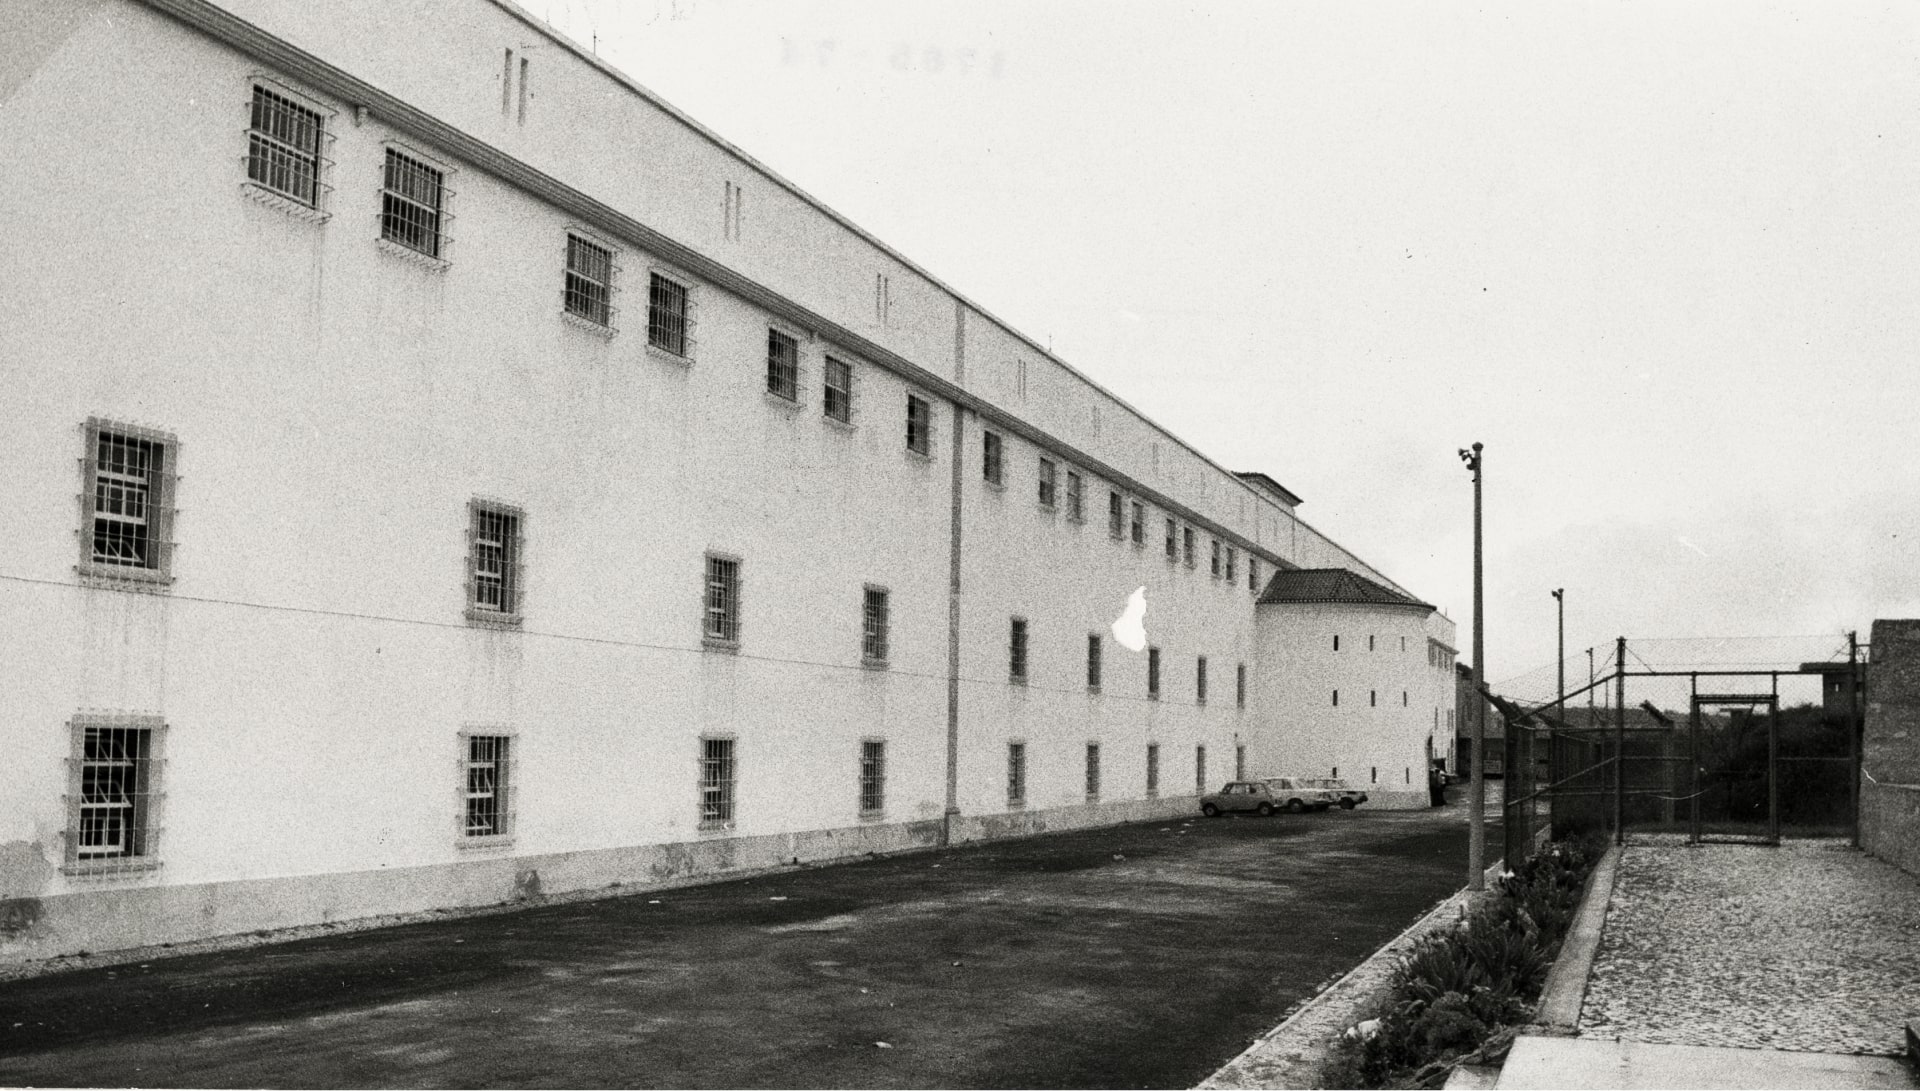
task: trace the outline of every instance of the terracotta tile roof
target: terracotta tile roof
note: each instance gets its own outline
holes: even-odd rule
[[[1262,604],[1309,603],[1345,603],[1407,607],[1431,611],[1435,607],[1393,590],[1345,568],[1323,568],[1319,569],[1293,569],[1276,572],[1257,601]]]

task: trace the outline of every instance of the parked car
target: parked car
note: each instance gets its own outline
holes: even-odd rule
[[[1214,817],[1224,813],[1247,812],[1269,815],[1281,809],[1297,812],[1308,809],[1327,810],[1332,804],[1332,799],[1325,794],[1306,787],[1298,778],[1272,778],[1265,780],[1236,781],[1225,784],[1220,791],[1202,796],[1200,809],[1205,816]]]
[[[1343,809],[1351,810],[1358,805],[1367,801],[1369,797],[1367,792],[1350,787],[1343,779],[1319,778],[1312,782],[1317,787],[1324,791]]]

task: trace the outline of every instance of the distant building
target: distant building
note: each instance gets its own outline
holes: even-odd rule
[[[1473,689],[1472,665],[1458,662],[1455,666],[1455,703],[1454,762],[1451,770],[1457,777],[1471,777],[1475,710],[1485,717],[1484,738],[1486,750],[1483,767],[1488,776],[1502,776],[1504,772],[1505,719],[1493,705]]]

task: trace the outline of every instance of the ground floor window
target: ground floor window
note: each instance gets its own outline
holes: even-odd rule
[[[1195,779],[1196,793],[1205,794],[1207,790],[1207,775],[1206,771],[1207,759],[1207,753],[1205,745],[1198,745],[1195,752]]]
[[[1085,791],[1087,802],[1099,802],[1101,787],[1100,745],[1096,743],[1089,743],[1086,747]]]
[[[862,741],[859,778],[860,789],[859,804],[861,813],[867,815],[876,814],[884,810],[886,745],[883,740],[868,740]]]
[[[1014,742],[1008,744],[1007,797],[1009,806],[1016,806],[1024,804],[1026,795],[1026,748],[1023,742]]]
[[[463,757],[464,791],[463,835],[469,838],[505,837],[511,834],[511,811],[509,805],[511,750],[511,736],[503,734],[463,733]]]
[[[706,829],[730,827],[735,821],[735,781],[736,773],[735,740],[728,738],[702,737],[699,777],[700,828]]]
[[[1157,798],[1159,793],[1159,744],[1148,744],[1146,750],[1146,794],[1148,798]]]
[[[155,820],[159,798],[156,754],[164,723],[152,716],[88,715],[71,721],[72,743],[67,841],[67,867],[78,872],[106,871],[152,863],[156,853],[158,829]]]

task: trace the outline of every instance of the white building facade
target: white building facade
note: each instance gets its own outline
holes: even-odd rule
[[[863,232],[507,3],[448,5],[62,0],[12,11],[14,49],[0,76],[0,138],[10,150],[0,248],[0,659],[10,667],[0,718],[0,961],[623,886],[1189,811],[1196,791],[1239,774],[1322,773],[1418,788],[1433,676],[1424,641],[1452,644],[1452,623],[1297,518],[1295,497],[1262,476],[1229,473]],[[1308,707],[1349,662],[1315,650],[1326,625],[1419,649],[1376,659],[1363,682],[1406,701],[1338,725]],[[1336,619],[1334,606],[1261,602],[1276,572],[1343,571],[1401,600]],[[1148,649],[1125,650],[1108,628],[1132,592],[1146,588]]]

